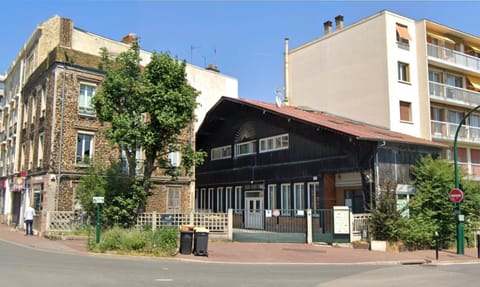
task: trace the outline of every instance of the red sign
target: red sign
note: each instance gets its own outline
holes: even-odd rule
[[[464,197],[462,190],[457,188],[455,188],[451,190],[449,196],[450,201],[454,202],[455,203],[460,203],[463,199],[463,195]]]

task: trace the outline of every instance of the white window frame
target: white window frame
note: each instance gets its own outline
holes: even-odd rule
[[[277,185],[275,184],[270,184],[267,186],[268,192],[268,200],[267,207],[270,211],[271,210],[277,209],[277,205],[276,200],[277,196],[276,193],[277,189]]]
[[[217,187],[216,194],[216,212],[224,212],[223,205],[223,187]]]
[[[233,187],[229,186],[225,188],[225,208],[228,213],[228,211],[231,207],[232,209],[232,188]]]
[[[402,62],[399,61],[397,70],[398,72],[398,81],[401,82],[406,83],[410,83],[410,66],[408,63]]]
[[[199,203],[197,205],[198,209],[201,210],[205,209],[205,205],[204,201],[206,194],[206,188],[201,188],[200,191],[198,201]]]
[[[242,212],[241,211],[241,206],[242,190],[242,186],[235,186],[235,190],[234,207],[236,213]]]
[[[232,157],[232,146],[230,145],[225,145],[227,146],[223,146],[214,148],[211,149],[211,159],[212,161],[215,160],[227,159]]]
[[[263,153],[268,152],[281,150],[288,149],[289,147],[289,134],[282,134],[280,135],[274,136],[260,139],[259,149],[259,153]]]
[[[302,181],[302,183],[294,183],[294,208],[296,215],[298,210],[304,210],[305,208],[305,185]]]
[[[235,146],[235,157],[245,156],[248,155],[255,154],[256,152],[256,140],[252,140],[252,141],[243,142],[241,143],[237,143]],[[241,152],[241,148],[244,146],[248,146],[248,151],[245,152]]]
[[[40,96],[41,104],[41,109],[40,116],[41,118],[46,116],[46,93],[45,89],[42,88],[41,91],[41,98]]]
[[[289,183],[283,183],[285,184],[281,184],[281,214],[284,215],[290,215],[291,208],[290,204],[291,200],[291,192],[290,194],[291,184]]]
[[[95,84],[82,82],[80,84],[78,100],[78,112],[80,115],[84,115],[91,116],[95,114],[94,111],[91,101],[93,97],[95,94],[97,86]],[[83,89],[84,94],[82,96],[82,89],[84,86],[84,91]],[[90,94],[89,91],[90,87],[92,89]]]
[[[307,185],[307,208],[309,208],[315,211],[316,210],[320,209],[320,207],[318,206],[316,206],[315,197],[316,199],[318,192],[319,194],[319,182],[308,182]],[[313,203],[312,201],[313,199]]]
[[[82,136],[89,136],[90,138],[90,151],[88,155],[89,160],[93,158],[94,148],[94,138],[95,138],[93,133],[82,131],[78,131],[77,134],[77,138],[76,157],[76,164],[79,165],[85,164],[85,156],[83,156],[85,153],[85,142],[86,141],[82,140],[81,145],[82,145],[81,149],[81,155],[80,157],[78,153],[79,149],[79,137]]]
[[[207,193],[207,204],[206,209],[209,209],[207,210],[212,211],[214,204],[213,205],[214,195],[214,188],[208,188]]]
[[[169,164],[173,167],[179,167],[181,164],[181,153],[178,151],[172,151],[168,153],[168,158]]]

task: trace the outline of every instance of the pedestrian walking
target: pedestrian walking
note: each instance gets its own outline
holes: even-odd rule
[[[29,206],[25,209],[24,216],[26,227],[26,236],[31,235],[33,235],[33,219],[36,214],[35,213],[35,209],[30,206]]]

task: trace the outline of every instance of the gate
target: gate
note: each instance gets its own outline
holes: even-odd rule
[[[333,243],[333,209],[313,209],[312,212],[312,238],[313,242],[318,242]]]

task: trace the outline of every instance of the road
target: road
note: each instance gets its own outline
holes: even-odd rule
[[[39,250],[0,241],[0,278],[1,286],[29,287],[36,286],[61,287],[112,286],[118,287],[153,286],[196,286],[200,287],[225,286],[231,287],[238,286],[281,286],[298,287],[303,286],[371,287],[422,286],[477,286],[480,279],[479,264],[431,265],[308,265],[236,264],[224,264],[180,261],[175,259],[166,259],[105,255],[81,255]]]

